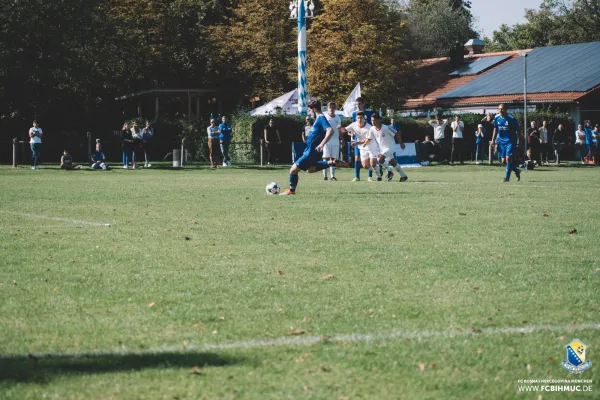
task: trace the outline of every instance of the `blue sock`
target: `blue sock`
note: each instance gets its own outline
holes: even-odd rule
[[[368,173],[368,177],[371,178],[372,178],[373,174],[373,169],[371,168],[369,168]]]
[[[513,169],[513,164],[512,162],[508,162],[506,163],[505,174],[505,179],[508,180],[510,179],[511,172]]]
[[[329,168],[330,165],[329,165],[328,161],[322,160],[318,162],[317,163],[315,166],[315,170],[318,171],[320,171]]]
[[[361,163],[360,161],[355,161],[355,177],[359,179],[360,179],[360,175]]]
[[[290,176],[289,183],[290,181],[289,189],[293,192],[295,192],[297,184],[298,184],[299,176],[296,174],[290,174]]]

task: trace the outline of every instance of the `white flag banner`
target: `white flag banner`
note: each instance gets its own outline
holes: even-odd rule
[[[358,83],[349,96],[346,100],[343,107],[343,112],[345,117],[352,117],[352,114],[355,110],[355,102],[357,98],[361,97],[361,92],[360,83]]]

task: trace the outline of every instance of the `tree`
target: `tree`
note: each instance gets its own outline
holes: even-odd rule
[[[342,104],[355,85],[359,82],[367,98],[381,106],[398,106],[402,99],[401,91],[411,67],[406,61],[406,53],[403,43],[406,27],[399,12],[390,9],[386,2],[379,0],[324,0],[320,11],[313,21],[307,35],[308,50],[307,63],[308,91],[313,95]]]
[[[257,95],[264,97],[278,96],[294,87],[296,80],[296,34],[295,23],[289,19],[288,4],[280,0],[240,0],[236,8],[232,9],[230,24],[215,26],[209,36],[210,44],[217,50],[211,63],[214,73],[223,77],[223,85],[229,85],[237,91],[248,96]]]
[[[470,2],[459,0],[410,0],[408,4],[409,41],[413,50],[413,57],[418,59],[447,56],[456,46],[457,41],[461,44],[466,43],[469,39],[477,37],[477,33],[472,29],[473,18],[470,9]]]
[[[501,51],[585,42],[600,40],[600,32],[597,27],[600,23],[600,0],[577,0],[567,3],[556,0],[544,0],[539,9],[526,9],[525,14],[526,23],[511,26],[502,25],[498,31],[494,31],[492,38],[485,38],[486,44],[486,51]]]

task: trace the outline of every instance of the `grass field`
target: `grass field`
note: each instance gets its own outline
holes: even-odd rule
[[[272,180],[287,188],[287,169],[236,168],[230,169],[63,171],[43,166],[41,170],[0,168],[0,399],[236,399],[499,399],[598,398],[600,371],[600,168],[545,168],[525,173],[521,182],[501,183],[503,171],[500,167],[472,166],[408,169],[409,182],[350,182],[351,170],[338,171],[339,182],[323,182],[321,174],[301,175],[297,196],[266,196],[264,188]],[[593,379],[592,393],[519,392],[518,379],[573,379]],[[571,375],[559,365],[566,355],[565,346],[576,337],[588,344],[587,357],[594,365],[580,376]]]

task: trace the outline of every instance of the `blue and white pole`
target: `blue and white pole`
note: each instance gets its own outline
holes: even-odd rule
[[[306,69],[306,9],[304,0],[298,0],[298,13],[297,17],[298,25],[298,111],[300,115],[307,115],[307,92]]]

